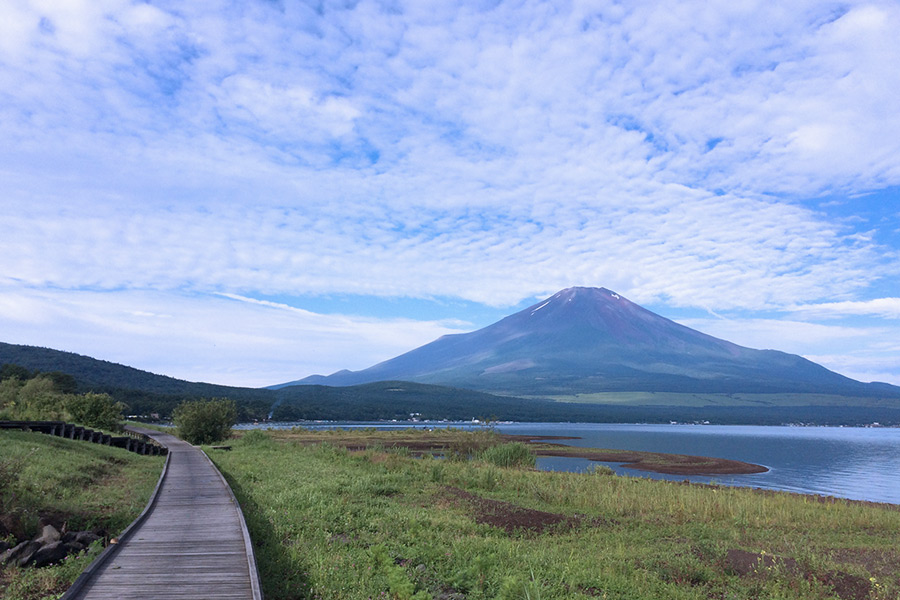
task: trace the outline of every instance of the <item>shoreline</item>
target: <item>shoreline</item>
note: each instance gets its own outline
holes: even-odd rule
[[[591,448],[584,448],[555,443],[550,440],[582,439],[574,436],[534,436],[507,434],[500,434],[503,438],[513,442],[524,442],[533,448],[537,456],[582,458],[594,461],[618,463],[623,467],[649,472],[673,475],[735,475],[764,473],[770,470],[765,466],[729,459],[678,454]]]

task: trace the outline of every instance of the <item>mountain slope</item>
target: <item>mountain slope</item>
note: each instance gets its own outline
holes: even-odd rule
[[[776,351],[746,348],[693,330],[653,313],[604,288],[566,288],[546,300],[474,332],[448,336],[359,372],[341,371],[327,377],[313,376],[290,384],[354,385],[385,380],[401,380],[452,386],[498,393],[524,395],[565,395],[614,391],[654,391],[724,393],[824,393],[863,396],[900,397],[900,387],[859,383],[798,356]]]

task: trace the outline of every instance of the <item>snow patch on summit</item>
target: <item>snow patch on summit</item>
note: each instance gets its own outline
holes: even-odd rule
[[[536,363],[530,359],[519,359],[484,369],[483,374],[490,374],[516,372],[536,366]]]
[[[549,304],[552,301],[548,300],[533,310],[530,314],[533,315],[539,310],[543,308]]]

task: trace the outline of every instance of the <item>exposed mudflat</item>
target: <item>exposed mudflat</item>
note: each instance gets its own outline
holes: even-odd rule
[[[597,461],[618,463],[626,467],[644,471],[677,475],[725,475],[762,473],[769,470],[763,466],[729,459],[675,454],[566,446],[556,442],[563,440],[580,438],[563,436],[531,436],[494,433],[492,443],[503,442],[520,442],[528,444],[537,456],[575,457]],[[312,444],[326,442],[352,450],[363,450],[374,447],[391,448],[405,448],[414,454],[429,453],[441,454],[452,453],[476,453],[487,440],[478,437],[481,432],[469,433],[436,429],[431,431],[416,430],[383,432],[358,430],[354,431],[333,430],[325,432],[310,431],[282,433],[285,438],[303,444]]]
[[[597,461],[618,463],[628,468],[665,474],[684,475],[720,475],[761,473],[769,471],[765,466],[728,459],[676,454],[575,447],[552,443],[553,440],[573,439],[577,438],[558,436],[546,436],[540,437],[516,435],[501,435],[511,441],[519,441],[530,444],[538,456],[576,457]]]

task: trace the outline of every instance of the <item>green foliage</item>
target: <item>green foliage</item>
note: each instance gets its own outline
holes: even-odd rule
[[[36,375],[26,381],[13,376],[0,381],[0,418],[15,420],[59,420],[70,421],[83,426],[114,431],[119,429],[124,405],[114,400],[107,394],[88,393],[79,395],[64,392],[59,388],[70,389],[67,379],[59,374],[48,373]]]
[[[120,402],[116,402],[109,394],[99,394],[90,392],[84,394],[70,397],[66,406],[71,417],[75,422],[85,426],[114,431],[120,429],[123,416],[124,405]]]
[[[27,456],[2,456],[0,459],[0,515],[11,514],[16,503],[18,484]]]
[[[431,600],[432,596],[425,590],[415,591],[416,585],[408,576],[405,569],[390,558],[386,548],[382,543],[373,547],[370,552],[376,571],[385,577],[388,585],[389,592],[396,600]]]
[[[501,467],[534,468],[536,463],[536,457],[534,453],[527,445],[520,442],[513,442],[493,446],[481,452],[477,458],[481,460],[492,464]]]
[[[173,419],[180,437],[192,444],[208,444],[227,439],[231,434],[231,429],[237,419],[237,410],[234,401],[229,399],[219,398],[207,400],[182,402],[176,408],[173,415]]]
[[[470,431],[465,435],[461,436],[451,444],[448,450],[448,458],[451,460],[462,461],[466,461],[478,456],[490,448],[500,443],[500,439],[495,430],[487,428]]]
[[[19,365],[8,363],[4,363],[0,368],[0,380],[4,380],[14,378],[22,381],[30,379],[36,374],[26,368]]]
[[[242,434],[240,440],[241,444],[251,446],[272,446],[273,442],[272,438],[267,433],[260,429],[250,429]]]
[[[530,579],[524,580],[517,576],[508,577],[504,580],[497,598],[500,600],[541,600],[542,584],[536,580],[532,571]]]
[[[602,476],[614,476],[615,472],[610,466],[604,465],[592,464],[587,470],[587,472],[595,475]]]
[[[419,459],[385,451],[348,452],[331,445],[302,446],[299,432],[271,432],[263,443],[235,444],[231,452],[210,455],[231,483],[251,528],[266,599],[382,600],[420,597],[517,600],[606,598],[620,600],[699,600],[708,598],[818,600],[835,596],[818,578],[837,572],[850,573],[882,586],[872,598],[900,598],[900,569],[895,548],[900,512],[881,507],[839,502],[823,504],[787,494],[763,494],[749,490],[692,486],[636,478],[502,468],[486,462]],[[742,577],[729,571],[726,556],[731,548],[795,558],[802,570],[773,569],[758,576]],[[509,530],[493,524],[497,518],[536,515],[566,515],[569,525],[534,529],[516,524]],[[380,440],[385,449],[397,441],[395,432],[384,432]],[[370,448],[378,441],[365,431],[355,432]],[[346,443],[342,432],[321,435]]]
[[[0,418],[19,420],[67,420],[70,416],[66,408],[69,397],[57,391],[51,378],[40,375],[27,380],[21,380],[15,377],[8,378],[0,382]]]
[[[117,448],[35,433],[16,431],[3,431],[0,436],[0,538],[18,542],[33,538],[38,532],[39,520],[48,518],[58,526],[65,523],[70,531],[89,529],[105,530],[114,535],[127,527],[145,506],[158,479],[164,460],[158,456],[144,456]],[[40,569],[0,567],[0,597],[4,600],[34,600],[59,597],[102,550],[98,543],[87,554],[68,558],[59,565]]]
[[[290,386],[279,390],[239,388],[183,381],[108,362],[50,349],[0,343],[0,364],[10,364],[8,368],[0,367],[0,372],[24,381],[39,372],[58,378],[53,372],[69,374],[68,382],[58,381],[64,392],[86,391],[103,392],[128,405],[131,415],[158,413],[166,419],[182,401],[214,397],[235,399],[240,422],[265,419],[274,407],[274,420],[356,420],[407,419],[410,413],[420,413],[423,419],[468,420],[479,415],[490,414],[504,420],[525,421],[632,423],[655,423],[709,421],[716,423],[778,425],[789,421],[823,425],[849,425],[879,422],[885,425],[900,425],[900,412],[896,391],[872,387],[873,397],[846,397],[830,394],[757,395],[705,394],[701,405],[690,405],[699,400],[696,393],[644,392],[604,392],[601,404],[593,404],[599,399],[583,396],[559,396],[551,399],[504,397],[462,389],[394,381],[344,387],[309,385]],[[762,410],[755,398],[766,401]],[[70,389],[73,378],[78,389]]]

